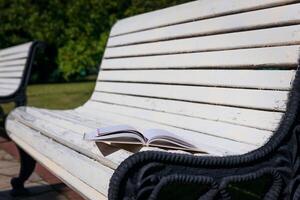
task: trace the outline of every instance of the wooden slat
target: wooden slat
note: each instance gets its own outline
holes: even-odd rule
[[[93,160],[54,141],[40,134],[40,133],[21,124],[16,122],[8,121],[9,126],[8,131],[13,132],[15,136],[22,139],[26,143],[31,145],[31,147],[38,151],[46,157],[51,160],[58,165],[63,167],[63,168],[75,177],[77,177],[84,182],[102,194],[107,195],[108,190],[109,180],[114,170],[104,166],[97,162]]]
[[[24,51],[26,52],[20,52],[15,54],[7,55],[9,56],[4,56],[0,57],[0,63],[3,62],[11,60],[22,59],[27,58],[28,56],[28,51]]]
[[[146,119],[150,121],[150,119],[153,119],[153,121],[157,121],[159,124],[161,118],[165,117],[167,119],[165,120],[161,120],[167,124],[175,126],[171,121],[177,118],[181,118],[181,121],[191,121],[190,123],[194,122],[194,120],[198,121],[198,125],[204,122],[207,122],[207,127],[211,124],[215,124],[215,126],[209,126],[214,128],[216,131],[217,127],[223,124],[225,128],[224,127],[223,132],[219,130],[220,137],[225,137],[226,139],[226,135],[231,134],[229,129],[227,133],[225,129],[235,128],[242,132],[243,132],[244,130],[246,136],[248,132],[249,133],[253,139],[253,134],[255,134],[259,133],[258,137],[255,140],[256,146],[258,142],[259,144],[260,139],[263,140],[271,134],[270,131],[257,130],[257,129],[238,126],[237,125],[227,124],[222,122],[210,121],[201,119],[192,119],[188,117],[184,116],[177,116],[175,115],[158,112],[149,111],[133,108],[124,107],[120,106],[114,106],[118,109],[123,110],[127,110],[128,108],[128,114],[129,116],[131,112],[131,115],[136,116],[139,118],[143,119],[143,117],[141,116],[147,115]],[[104,106],[110,108],[109,105],[101,103],[99,104],[95,104],[95,102],[94,105],[98,105],[102,110]],[[41,114],[37,113],[33,114],[43,119],[46,119],[44,118],[46,117]],[[142,112],[144,114],[143,115],[134,115],[138,112]],[[200,132],[206,128],[204,127],[203,127],[196,131]],[[245,143],[251,143],[252,140],[249,140],[249,141]],[[73,126],[77,126],[78,125],[72,124],[69,125]],[[195,125],[188,127],[192,129]],[[239,140],[239,136],[237,136],[236,140]],[[31,113],[35,111],[31,110],[30,110]],[[124,113],[125,112],[120,112],[120,114]],[[48,113],[44,113],[45,116]],[[99,125],[97,126],[100,126],[100,122]],[[51,123],[50,120],[49,123]],[[180,126],[180,124],[177,125]]]
[[[96,129],[97,127],[120,124],[120,122],[110,119],[109,122],[103,116],[97,115],[88,116],[80,112],[75,115],[75,111],[69,111],[68,116],[65,111],[51,111],[43,109],[30,108],[22,109],[13,110],[13,112],[10,116],[26,125],[35,129],[48,137],[52,138],[57,141],[66,146],[92,158],[104,165],[114,169],[125,159],[133,153],[131,153],[122,149],[113,149],[113,153],[107,155],[103,155],[94,142],[89,142],[82,139],[84,132],[90,131]],[[215,155],[222,155],[225,153],[235,154],[235,152],[222,149],[222,150],[213,148],[203,144],[200,146],[204,148]],[[254,145],[244,145],[238,144],[229,140],[228,143],[232,143],[236,150],[254,149]],[[211,140],[212,136],[201,136],[199,138]],[[216,138],[215,141],[217,142],[225,139],[220,139]]]
[[[24,70],[24,66],[12,66],[8,67],[0,67],[0,73],[3,72],[18,71],[23,71]]]
[[[10,84],[0,83],[0,89],[9,89],[16,90],[18,86],[19,85],[14,84]]]
[[[30,43],[28,43],[0,50],[0,96],[4,97],[13,94],[18,88],[21,81],[21,78],[23,75],[24,68],[26,63],[29,49],[31,47],[32,43],[31,41]]]
[[[212,88],[196,86],[188,86],[166,85],[145,84],[125,83],[100,82],[96,86],[96,91],[100,91],[114,93],[122,94],[139,95],[147,97],[165,98],[198,102],[213,104],[226,105],[241,107],[257,108],[270,110],[274,110],[285,111],[288,92],[284,91],[253,90],[249,89],[242,89],[220,88]]]
[[[17,71],[13,72],[0,72],[0,77],[22,77],[23,73],[23,71]]]
[[[39,131],[44,135],[50,138],[52,138],[58,141],[62,144],[95,160],[96,160],[104,165],[114,169],[125,159],[131,155],[126,150],[113,153],[110,155],[104,155],[99,149],[95,143],[83,140],[83,136],[84,132],[92,131],[93,130],[100,126],[107,126],[107,121],[102,118],[100,120],[98,117],[98,122],[94,122],[92,125],[85,122],[86,119],[82,117],[78,118],[75,124],[72,118],[65,118],[63,111],[56,115],[53,112],[45,110],[33,108],[25,108],[27,110],[15,109],[11,115],[15,120],[20,122],[25,125]]]
[[[101,200],[105,200],[108,198],[107,197],[97,191],[93,188],[89,186],[78,178],[69,173],[63,166],[58,165],[52,160],[35,149],[30,144],[23,141],[22,137],[19,137],[13,134],[10,134],[11,139],[15,142],[22,148],[26,150],[26,152],[27,152],[47,169],[53,173],[57,177],[63,181],[71,188],[76,191],[83,196],[88,199],[93,199],[95,198]]]
[[[103,81],[114,81],[129,82],[152,83],[182,84],[206,86],[210,86],[219,87],[217,86],[228,87],[255,88],[260,89],[269,89],[290,90],[292,81],[295,75],[295,70],[129,70],[114,70],[112,71],[101,71],[99,74],[98,80]]]
[[[166,125],[180,128],[184,130],[189,130],[197,132],[201,134],[206,134],[218,137],[229,139],[235,141],[253,145],[262,146],[272,134],[272,132],[264,130],[260,130],[253,128],[246,127],[227,123],[208,120],[203,119],[177,115],[165,113],[166,112],[159,112],[136,108],[131,107],[108,104],[109,103],[94,102],[92,107],[90,107],[91,110],[99,108],[110,112],[117,113],[121,115],[129,116],[135,118],[142,119]],[[190,141],[189,136],[183,133],[184,131],[173,133],[180,136]],[[197,143],[203,142],[198,139]]]
[[[0,80],[0,83],[8,84],[7,83],[16,85],[20,83],[21,80],[18,78],[3,78],[3,76]]]
[[[153,128],[153,127],[165,129],[174,132],[182,132],[183,130],[178,128],[169,126],[140,119],[120,115],[118,118],[114,116],[119,114],[106,113],[100,108],[91,110],[87,106],[83,106],[75,111],[76,115],[71,110],[69,115],[67,115],[61,111],[50,111],[32,108],[27,108],[25,113],[21,111],[21,109],[14,110],[12,116],[23,123],[27,123],[27,126],[33,127],[49,137],[53,138],[58,141],[71,148],[86,155],[90,156],[103,164],[113,167],[117,167],[123,160],[129,156],[128,152],[121,150],[105,156],[105,158],[101,156],[102,155],[96,147],[90,148],[92,147],[88,145],[95,144],[82,140],[84,132],[89,131],[93,128],[110,125],[123,124],[130,124],[139,128]],[[222,156],[220,155],[237,154],[247,152],[257,148],[255,145],[245,144],[226,139],[198,133],[192,131],[184,130],[184,133],[190,135],[193,139],[197,138],[201,141],[206,141],[210,143],[199,143],[200,147],[212,154]],[[106,161],[109,160],[116,165],[112,165]],[[101,114],[98,113],[99,109],[100,109]],[[100,155],[96,157],[93,155]]]
[[[300,4],[295,4],[279,7],[271,8],[267,10],[260,10],[247,13],[238,14],[198,21],[182,24],[160,28],[150,30],[146,31],[129,34],[110,38],[108,44],[109,47],[120,45],[163,40],[175,38],[189,37],[193,36],[213,34],[217,34],[236,31],[261,28],[278,26],[280,25],[287,24],[285,25],[300,23],[300,13],[298,12],[300,8]]]
[[[13,88],[8,88],[2,87],[0,84],[0,92],[1,90],[8,91],[4,93],[9,94],[11,94],[15,92],[17,91],[15,90],[19,89],[17,87]],[[3,95],[1,94],[0,94],[1,97]]]
[[[27,60],[28,59],[21,59],[17,60],[13,60],[2,62],[0,62],[0,69],[1,67],[12,66],[25,65]]]
[[[281,27],[257,30],[224,34],[199,37],[195,37],[191,38],[157,42],[125,46],[110,48],[106,49],[104,57],[107,58],[133,56],[152,55],[169,54],[189,52],[206,51],[210,51],[230,49],[247,48],[253,47],[276,46],[281,45],[300,44],[300,25],[295,25],[293,26]]]
[[[114,169],[125,159],[133,154],[122,149],[115,149],[115,152],[108,155],[103,155],[96,146],[93,142],[89,142],[82,140],[83,134],[85,132],[94,130],[99,127],[120,124],[120,122],[110,119],[106,119],[102,116],[88,116],[83,113],[79,113],[72,111],[68,111],[68,115],[65,111],[51,111],[43,109],[26,108],[26,112],[18,110],[13,112],[13,117],[17,120],[22,122],[30,127],[33,127],[49,137],[53,138],[61,143],[98,161],[104,165]],[[201,147],[206,149],[210,152],[214,152],[213,155],[224,155],[224,150],[219,150],[202,144]],[[219,141],[218,137],[215,141]],[[253,144],[251,148],[253,150]],[[239,147],[236,149],[240,149]]]
[[[18,89],[18,85],[14,85],[10,87],[8,87],[2,86],[0,83],[0,97],[4,97],[10,95],[11,95]]]
[[[147,120],[142,119],[137,116],[132,117],[122,113],[104,109],[103,107],[99,107],[99,104],[93,105],[95,102],[88,101],[84,106],[76,110],[82,115],[87,115],[93,117],[99,116],[99,112],[107,118],[112,119],[120,124],[126,124],[137,127],[141,130],[150,129],[154,127],[160,129],[168,130],[174,133],[180,134],[181,137],[185,137],[187,140],[197,142],[200,148],[204,149],[206,151],[215,155],[233,155],[240,154],[251,151],[257,148],[257,146],[238,142],[226,139],[204,134],[198,134],[200,133],[188,130],[183,130],[179,128],[174,127]]]
[[[251,127],[263,129],[272,131],[276,130],[279,123],[283,114],[278,112],[272,112],[256,110],[213,105],[168,100],[151,98],[122,95],[105,93],[101,92],[95,92],[91,98],[95,101],[104,102],[113,104],[122,105],[150,110],[176,114],[186,116],[205,119],[213,121],[227,122],[228,123]]]
[[[296,67],[298,57],[299,45],[293,46],[274,47],[266,48],[261,48],[247,49],[235,50],[219,51],[198,53],[180,54],[158,56],[136,57],[113,59],[103,59],[101,67],[103,69],[130,69],[165,68],[212,68],[216,67],[227,68],[237,68],[241,67],[245,68],[250,67],[265,66],[269,65],[283,67],[290,65]]]
[[[14,91],[15,90],[7,89],[0,88],[0,96],[6,96],[12,94]]]
[[[249,1],[231,0],[224,1],[212,0],[200,0],[202,1],[197,1],[180,5],[175,7],[172,7],[153,12],[148,13],[124,19],[118,22],[113,28],[111,32],[112,36],[120,34],[142,30],[177,23],[181,23],[187,21],[192,21],[196,19],[200,19],[212,17],[249,10],[259,9],[279,5],[297,1],[291,0],[253,0]]]
[[[23,44],[7,48],[0,50],[0,57],[11,54],[14,54],[20,52],[28,51],[30,48],[32,44],[32,42],[28,42],[28,43]]]

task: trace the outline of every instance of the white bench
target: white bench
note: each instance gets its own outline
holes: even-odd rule
[[[136,194],[132,191],[145,192],[139,184],[128,187],[128,173],[139,172],[139,168],[131,172],[127,166],[137,167],[134,163],[157,162],[164,163],[165,169],[177,164],[188,167],[193,161],[203,163],[199,167],[207,165],[222,171],[215,173],[205,172],[202,176],[214,180],[214,175],[232,177],[236,174],[257,178],[261,174],[270,171],[257,172],[258,168],[250,168],[255,162],[259,166],[274,157],[272,153],[281,145],[282,138],[290,137],[294,124],[296,103],[289,96],[297,69],[300,41],[300,2],[289,0],[253,0],[249,1],[231,0],[224,1],[210,0],[201,0],[128,18],[117,22],[112,29],[102,62],[96,86],[91,98],[82,106],[73,110],[50,110],[31,107],[20,107],[11,112],[6,122],[6,129],[9,135],[21,149],[23,158],[21,176],[13,180],[14,194],[24,193],[23,184],[33,170],[35,162],[30,156],[39,162],[87,199],[107,199],[109,183],[116,168],[126,159],[112,180],[109,195],[110,199],[121,199],[130,196],[134,199]],[[141,128],[162,128],[196,142],[213,157],[204,157],[152,152],[139,153],[127,159],[133,153],[120,149],[101,149],[93,142],[84,141],[82,137],[84,132],[100,127],[115,124],[126,124]],[[215,195],[224,194],[225,182],[219,177],[214,183]],[[292,195],[286,189],[294,177],[283,175],[283,189],[277,195]],[[153,200],[159,189],[154,190],[156,185],[160,186],[161,177],[151,182],[151,190],[146,190]],[[294,105],[293,109],[287,104],[288,100]],[[170,163],[165,165],[164,158]],[[239,176],[239,181],[245,180]],[[275,160],[270,165],[276,164]]]
[[[0,104],[5,103],[14,102],[18,106],[22,106],[26,105],[26,87],[29,79],[31,68],[34,58],[37,47],[41,45],[41,43],[36,41],[35,42],[31,42],[15,46],[0,50]],[[0,106],[0,118],[4,118],[4,112]]]
[[[36,41],[34,42],[30,42],[23,44],[4,49],[0,50],[0,103],[14,102],[20,106],[26,104],[26,87],[29,79],[31,68],[37,47],[42,44]]]

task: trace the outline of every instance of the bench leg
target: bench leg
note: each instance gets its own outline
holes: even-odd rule
[[[1,136],[5,134],[1,134],[4,133],[4,128],[5,114],[0,104],[0,134]]]
[[[29,195],[29,192],[24,186],[25,181],[28,179],[33,172],[36,164],[36,161],[22,149],[18,147],[20,158],[21,165],[20,169],[19,176],[12,179],[11,182],[12,187],[11,194],[13,196],[24,196]]]

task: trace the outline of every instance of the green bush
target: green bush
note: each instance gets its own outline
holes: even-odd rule
[[[99,65],[99,62],[103,53],[105,45],[108,35],[105,31],[98,40],[85,38],[81,38],[75,41],[69,41],[66,45],[59,49],[58,56],[59,70],[63,75],[64,80],[72,80],[85,77],[87,75],[95,72]]]
[[[69,81],[80,80],[89,75],[97,73],[97,70],[102,57],[111,26],[119,19],[130,16],[174,5],[190,1],[191,0],[157,0],[153,1],[137,0],[70,0],[66,1],[58,0],[0,0],[0,49],[32,40],[38,40],[45,41],[52,49],[51,57],[39,56],[42,60],[41,64],[33,70],[32,81],[36,82],[63,81]]]

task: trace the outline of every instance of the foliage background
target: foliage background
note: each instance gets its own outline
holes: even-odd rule
[[[96,74],[99,66],[111,26],[119,19],[142,13],[183,3],[191,0],[0,0],[0,49],[14,45],[34,40],[44,41],[48,44],[47,57],[40,55],[42,66],[35,67],[33,72],[32,79],[33,82],[51,82],[72,81],[85,79],[91,75]]]

